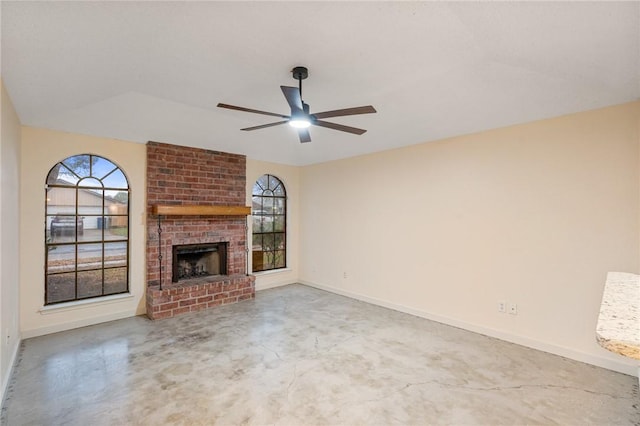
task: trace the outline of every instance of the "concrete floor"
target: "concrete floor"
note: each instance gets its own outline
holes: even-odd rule
[[[454,424],[594,424],[640,424],[640,401],[637,378],[624,375],[299,285],[292,285],[259,292],[254,300],[157,322],[137,317],[26,340],[21,350],[2,413],[3,425],[216,425],[247,424],[257,425]]]

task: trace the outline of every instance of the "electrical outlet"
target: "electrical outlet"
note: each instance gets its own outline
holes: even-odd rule
[[[510,303],[509,306],[509,314],[513,315],[517,315],[517,304],[513,303]]]
[[[506,307],[507,303],[504,301],[499,301],[497,304],[498,312],[503,313],[507,312],[506,311]]]
[[[345,272],[343,272],[343,278],[346,279],[347,277],[347,273]]]

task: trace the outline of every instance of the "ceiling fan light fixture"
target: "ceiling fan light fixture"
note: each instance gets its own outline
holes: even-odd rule
[[[310,127],[311,123],[306,117],[294,117],[288,122],[291,127],[292,127],[300,129],[302,128],[306,128]]]

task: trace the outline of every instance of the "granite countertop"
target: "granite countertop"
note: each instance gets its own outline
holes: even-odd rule
[[[603,295],[596,331],[596,337],[599,344],[605,349],[640,361],[640,312],[639,308],[640,300],[640,275],[618,272],[609,272],[607,278]]]

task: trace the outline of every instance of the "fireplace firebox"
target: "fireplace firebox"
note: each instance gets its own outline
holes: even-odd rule
[[[208,243],[181,245],[174,245],[172,248],[173,259],[172,260],[172,280],[173,282],[209,276],[222,275],[227,275],[227,242],[219,242],[217,243]]]

